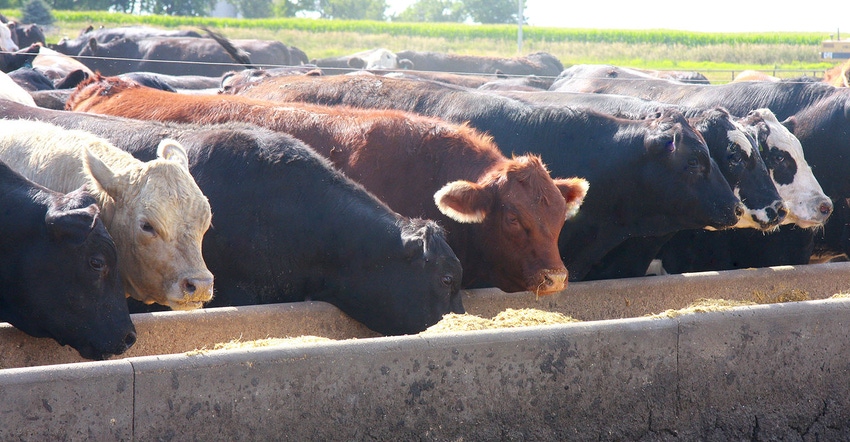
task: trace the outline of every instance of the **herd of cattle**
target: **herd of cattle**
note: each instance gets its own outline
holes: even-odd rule
[[[0,318],[35,336],[51,337],[78,350],[85,358],[100,359],[124,352],[137,338],[128,312],[158,305],[174,309],[316,300],[327,301],[380,334],[418,333],[450,312],[464,312],[459,289],[489,286],[544,295],[564,290],[569,281],[643,276],[659,260],[667,273],[809,263],[813,257],[839,257],[850,252],[850,137],[850,90],[817,81],[745,81],[713,86],[698,74],[640,71],[612,66],[564,65],[549,53],[502,59],[379,49],[332,59],[309,60],[304,52],[277,42],[228,40],[219,35],[138,27],[93,30],[49,47],[14,33],[20,26],[0,26],[0,187],[0,260]]]

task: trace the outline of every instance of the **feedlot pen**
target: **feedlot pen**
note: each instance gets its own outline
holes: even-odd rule
[[[327,304],[315,302],[133,315],[139,341],[120,359],[84,363],[74,351],[51,340],[28,337],[7,325],[0,328],[0,440],[433,440],[437,441],[518,440],[848,440],[850,429],[850,299],[832,295],[850,292],[850,262],[574,283],[557,295],[537,298],[531,293],[506,294],[494,289],[465,291],[464,304],[469,313],[488,318],[508,308],[531,308],[562,313],[583,321],[570,324],[381,338]],[[736,307],[707,313],[647,315],[685,307],[702,297],[763,302],[790,299],[811,300]],[[296,341],[275,346],[212,350],[216,343],[302,335],[323,336],[333,341]]]

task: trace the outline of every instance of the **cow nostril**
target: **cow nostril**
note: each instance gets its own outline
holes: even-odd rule
[[[197,289],[196,285],[194,284],[193,280],[187,279],[182,281],[182,291],[186,294],[194,294]]]
[[[830,215],[833,209],[833,208],[832,204],[828,202],[824,202],[819,206],[819,210],[821,214],[826,215]]]
[[[738,218],[742,217],[745,213],[745,210],[743,205],[742,204],[738,204],[735,208],[735,216]]]
[[[778,207],[777,212],[779,220],[783,220],[787,217],[788,213],[788,211],[787,207],[783,204]]]
[[[124,341],[126,348],[130,348],[131,347],[135,344],[137,339],[136,334],[135,332],[130,332],[125,336]]]
[[[547,274],[548,275],[544,275],[542,285],[544,285],[550,287],[554,285],[555,283],[555,281]]]

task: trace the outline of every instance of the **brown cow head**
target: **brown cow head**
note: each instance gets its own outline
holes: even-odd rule
[[[539,294],[549,294],[565,289],[567,282],[567,271],[558,252],[558,237],[565,220],[575,214],[583,200],[588,188],[587,180],[577,178],[553,180],[538,156],[521,156],[498,163],[477,182],[455,181],[447,184],[435,194],[435,201],[442,213],[456,221],[463,223],[477,223],[481,225],[477,239],[482,259],[489,263],[491,282],[506,291],[533,291]]]
[[[91,151],[87,152],[86,171],[92,176],[97,192],[104,192],[112,204],[105,204],[104,220],[119,252],[119,261],[127,295],[149,304],[155,302],[179,310],[199,308],[212,298],[213,276],[206,267],[201,252],[202,239],[211,222],[211,210],[208,202],[189,173],[186,152],[175,140],[164,140],[159,144],[157,160],[113,169]]]

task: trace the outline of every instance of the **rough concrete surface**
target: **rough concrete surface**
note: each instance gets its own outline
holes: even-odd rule
[[[142,348],[178,354],[129,355],[121,360],[0,370],[0,440],[432,440],[436,441],[521,440],[717,440],[848,440],[850,436],[850,298],[763,305],[659,319],[641,318],[598,320],[562,325],[424,336],[378,337],[325,303],[134,315]],[[800,269],[770,269],[573,284],[555,297],[475,291],[465,294],[468,311],[488,317],[487,309],[543,307],[586,319],[597,313],[586,307],[598,303],[601,311],[637,316],[685,305],[700,297],[744,299],[755,291],[806,290],[812,298],[825,298],[850,286],[847,265],[821,264]],[[249,349],[182,353],[185,345],[201,348],[232,339],[234,330],[241,330],[246,341],[298,329],[297,317],[337,337],[358,335],[355,340]],[[0,359],[15,351],[28,353],[36,339],[29,338],[0,350]]]

